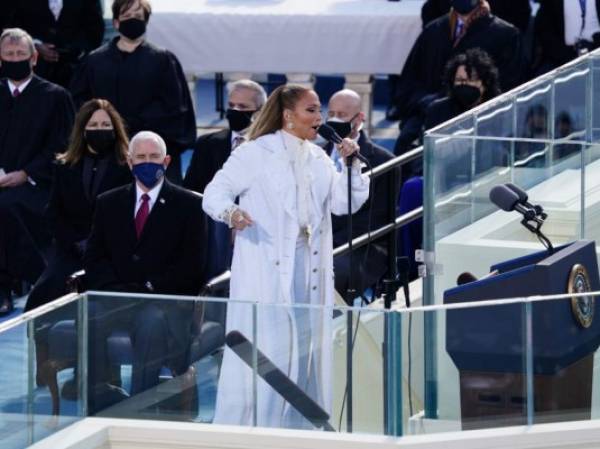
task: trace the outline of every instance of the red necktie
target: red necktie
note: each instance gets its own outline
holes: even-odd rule
[[[135,217],[135,223],[136,233],[139,240],[144,226],[149,214],[149,202],[150,196],[144,193],[141,197],[142,203]]]
[[[20,92],[18,88],[15,88],[13,92],[13,97],[15,97],[15,98],[19,96],[20,94]]]

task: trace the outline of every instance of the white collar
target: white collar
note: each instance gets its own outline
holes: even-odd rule
[[[136,207],[140,201],[143,194],[146,193],[150,198],[150,206],[152,206],[156,201],[160,191],[164,183],[164,178],[162,178],[157,185],[156,185],[151,189],[147,192],[143,192],[139,185],[137,180],[135,181],[136,189]]]
[[[17,86],[9,79],[7,80],[8,82],[8,86],[11,94],[13,94],[14,90],[16,89],[21,93],[22,93],[32,80],[33,76],[30,76],[29,79]]]
[[[284,142],[285,146],[290,150],[299,148],[303,146],[306,142],[306,140],[298,137],[282,129],[282,135]]]

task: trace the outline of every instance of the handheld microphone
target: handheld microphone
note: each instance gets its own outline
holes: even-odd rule
[[[336,431],[329,423],[329,416],[326,411],[290,379],[265,355],[252,344],[241,332],[235,330],[230,332],[226,336],[226,344],[251,368],[253,368],[253,361],[254,351],[256,351],[257,360],[256,369],[259,376],[265,381],[304,417],[313,424],[316,428],[322,428],[327,431]]]
[[[330,126],[324,123],[319,126],[317,131],[320,136],[329,142],[336,144],[340,144],[343,140],[335,130]],[[358,153],[354,153],[347,158],[348,165],[351,165],[352,158],[356,157],[363,162],[368,165],[370,165],[368,160],[362,155]]]
[[[525,206],[535,211],[536,215],[541,216],[544,221],[547,217],[547,214],[543,210],[542,206],[538,205],[534,205],[528,202],[528,196],[526,192],[518,186],[514,184],[509,182],[504,185],[514,192],[519,198],[519,202]]]
[[[509,212],[515,210],[523,215],[528,220],[536,220],[536,214],[534,210],[524,207],[519,201],[519,197],[515,192],[505,185],[498,185],[491,189],[489,195],[489,199],[497,206],[501,209]]]

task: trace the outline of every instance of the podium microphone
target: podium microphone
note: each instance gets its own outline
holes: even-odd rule
[[[519,202],[524,205],[524,206],[534,210],[537,216],[540,216],[544,221],[547,217],[547,214],[543,210],[542,206],[538,205],[534,205],[528,202],[528,196],[526,192],[518,186],[510,182],[503,184],[515,193],[519,198]]]
[[[515,211],[519,212],[524,217],[521,224],[531,232],[535,234],[543,245],[552,253],[554,250],[553,246],[549,239],[541,232],[541,228],[547,215],[543,213],[538,216],[535,206],[532,208],[521,203],[521,197],[507,185],[497,185],[490,190],[489,199],[497,206],[501,209],[508,212]]]
[[[536,221],[537,218],[535,210],[529,208],[520,203],[520,199],[517,193],[515,193],[512,189],[505,185],[497,185],[490,190],[489,198],[492,202],[501,209],[508,212],[515,210],[520,213],[529,221]]]

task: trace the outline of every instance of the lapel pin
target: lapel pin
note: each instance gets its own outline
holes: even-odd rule
[[[165,204],[165,199],[163,198],[159,198],[159,202],[162,204]]]

